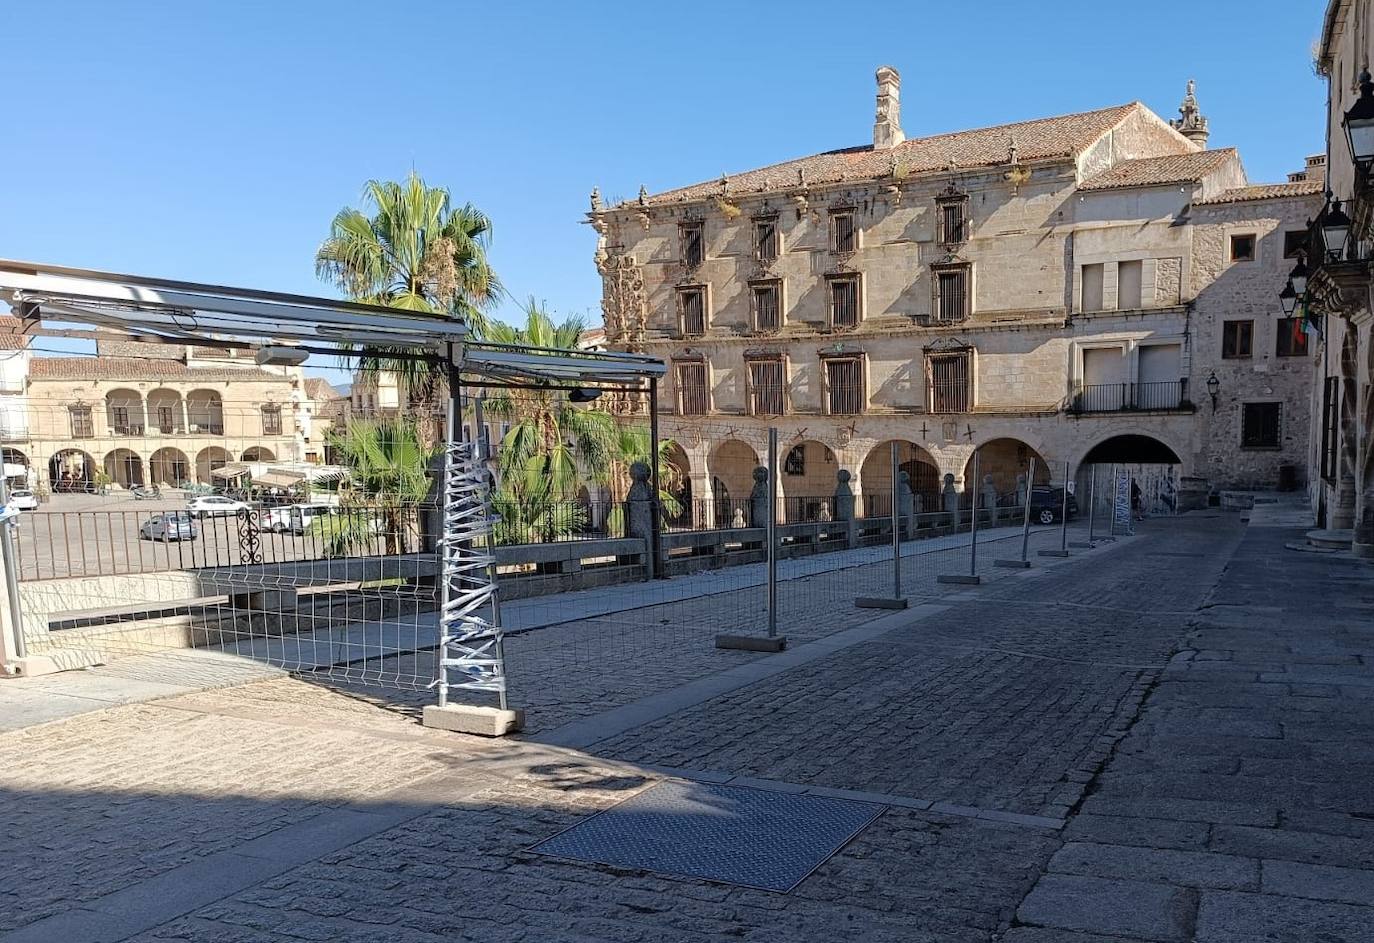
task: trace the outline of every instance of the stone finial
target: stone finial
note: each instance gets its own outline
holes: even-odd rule
[[[594,186],[590,195],[591,213],[598,213],[602,212],[604,208],[602,197],[598,187]]]
[[[648,464],[642,461],[634,461],[629,468],[629,474],[633,483],[648,483],[651,474],[651,470]]]
[[[638,193],[638,201],[641,206],[647,205],[648,194],[647,189],[642,183]]]
[[[797,185],[800,187],[806,187],[806,176],[804,167],[798,167],[797,172]]]
[[[873,145],[875,149],[888,149],[901,144],[905,139],[900,120],[900,76],[896,69],[889,66],[882,66],[876,71],[877,89],[876,112]]]
[[[1189,79],[1186,86],[1185,96],[1179,109],[1180,118],[1170,121],[1172,127],[1197,146],[1199,150],[1205,149],[1209,135],[1208,119],[1200,111],[1195,94],[1195,80]]]
[[[722,197],[728,194],[729,183],[728,176],[723,172],[719,181],[719,192]]]

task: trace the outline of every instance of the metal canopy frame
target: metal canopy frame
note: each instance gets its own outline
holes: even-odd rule
[[[508,704],[485,456],[462,437],[462,386],[558,389],[621,389],[649,393],[652,456],[658,453],[657,381],[667,372],[661,359],[638,354],[559,350],[471,341],[463,318],[331,299],[0,259],[0,304],[8,300],[25,335],[98,338],[114,336],[144,342],[242,349],[292,347],[302,351],[358,359],[369,357],[423,360],[444,368],[450,388],[443,495],[438,666],[435,682],[441,707],[455,688],[495,693],[503,710]],[[653,513],[652,553],[656,572],[661,572],[658,548],[659,514]],[[658,496],[658,462],[650,462],[654,506]],[[48,327],[45,322],[94,328],[88,331]]]

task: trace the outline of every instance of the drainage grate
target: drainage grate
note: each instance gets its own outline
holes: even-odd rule
[[[666,782],[603,811],[534,846],[531,850],[551,856],[685,876],[778,892],[788,892],[874,820],[886,807],[876,804],[739,787],[685,782]]]

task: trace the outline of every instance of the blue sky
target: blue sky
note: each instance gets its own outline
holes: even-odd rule
[[[1279,180],[1323,148],[1324,89],[1309,64],[1325,3],[1320,0],[1155,0],[1151,2],[931,2],[599,4],[235,0],[229,4],[170,0],[9,0],[0,4],[0,33],[10,38],[0,62],[6,132],[0,176],[0,256],[289,291],[330,293],[313,275],[313,254],[336,210],[357,200],[367,178],[400,178],[412,169],[494,217],[493,263],[513,296],[500,313],[514,317],[519,300],[533,294],[559,312],[598,317],[599,283],[592,262],[595,236],[582,222],[593,183],[609,198],[634,196],[642,182],[653,191],[871,139],[875,67],[890,63],[903,74],[903,124],[909,137],[1139,101],[1172,118],[1190,76],[1212,125],[1211,146],[1238,146],[1252,181]]]

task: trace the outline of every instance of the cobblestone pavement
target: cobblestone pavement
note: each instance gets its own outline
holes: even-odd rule
[[[1283,551],[1293,530],[1240,525],[1234,516],[1196,515],[1145,526],[1141,536],[1054,567],[941,598],[939,607],[835,629],[826,637],[859,639],[710,695],[577,751],[521,741],[482,742],[422,729],[403,714],[292,678],[132,705],[1,735],[0,789],[8,800],[0,814],[0,940],[435,943],[442,940],[615,941],[831,940],[1089,943],[1374,940],[1374,696],[1374,571],[1365,563]],[[789,792],[835,786],[888,793],[889,809],[788,895],[534,855],[534,843],[664,778],[648,763],[770,779],[753,785]],[[695,691],[712,665],[661,680],[678,691]],[[1065,819],[1061,827],[1014,815],[1026,811]],[[744,656],[735,669],[767,667],[765,656]],[[624,696],[613,691],[600,705],[619,711]]]

